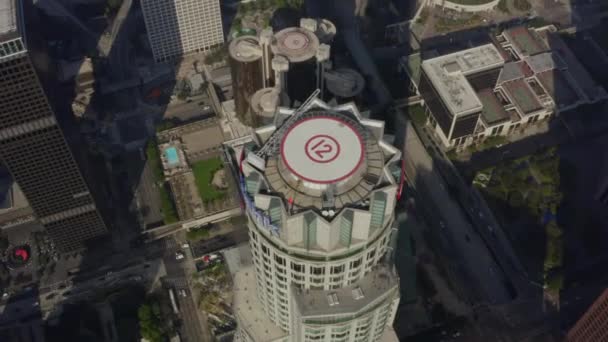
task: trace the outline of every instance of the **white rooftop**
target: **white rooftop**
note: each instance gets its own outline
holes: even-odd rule
[[[254,61],[262,57],[262,50],[259,44],[259,40],[253,36],[242,36],[237,38],[236,38],[230,43],[229,48],[229,52],[232,58],[242,62],[249,62]]]
[[[241,325],[241,329],[243,329],[252,337],[254,341],[263,342],[272,342],[283,338],[287,336],[280,328],[270,321],[257,297],[256,288],[255,268],[251,266],[243,268],[236,273],[233,278],[234,288],[234,298],[233,307]]]
[[[456,52],[451,54],[441,56],[426,60],[422,62],[422,68],[446,105],[452,114],[456,116],[470,114],[481,110],[482,106],[481,102],[465,76],[502,66],[504,63],[504,59],[493,44],[487,44],[481,46]]]
[[[347,179],[357,171],[363,164],[365,147],[363,139],[357,129],[338,117],[318,116],[302,120],[291,126],[282,138],[280,151],[282,160],[291,173],[304,181],[319,184],[325,184],[343,181]]]
[[[16,7],[15,9],[16,4],[16,0],[0,0],[0,34],[9,33],[7,32],[16,31],[17,26]]]
[[[300,27],[291,27],[282,30],[276,33],[271,48],[274,55],[281,55],[286,57],[290,63],[296,63],[306,61],[314,57],[315,56],[320,43],[316,35],[312,32]]]

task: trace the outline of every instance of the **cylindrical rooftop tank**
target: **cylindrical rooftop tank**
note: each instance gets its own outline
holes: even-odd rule
[[[253,36],[243,36],[233,39],[229,46],[229,51],[235,107],[235,112],[245,125],[253,125],[254,121],[248,114],[250,98],[255,92],[263,87],[262,64],[262,49],[257,38]]]
[[[252,96],[251,101],[251,109],[252,113],[256,116],[256,121],[258,124],[258,126],[268,125],[273,123],[274,118],[276,110],[279,105],[280,91],[273,87],[271,88],[264,88],[259,90]]]
[[[334,70],[326,71],[324,75],[325,81],[325,86],[328,92],[335,97],[338,102],[341,103],[353,101],[356,102],[363,90],[365,85],[365,81],[362,75],[350,68],[341,68]]]
[[[316,34],[319,39],[320,43],[325,44],[331,45],[335,36],[337,31],[335,25],[330,21],[326,19],[317,19]]]
[[[286,75],[287,93],[292,102],[304,102],[316,88],[316,54],[319,47],[319,41],[314,33],[306,29],[299,27],[290,27],[276,33],[272,45],[272,51],[273,55],[280,55],[285,57],[289,62],[289,70]]]

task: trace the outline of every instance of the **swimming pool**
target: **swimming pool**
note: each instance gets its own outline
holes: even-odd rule
[[[165,157],[169,165],[174,165],[179,163],[179,159],[177,151],[178,150],[174,147],[169,147],[164,150]]]

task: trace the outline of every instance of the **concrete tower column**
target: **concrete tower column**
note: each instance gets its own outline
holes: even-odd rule
[[[261,31],[259,39],[260,45],[262,49],[262,69],[263,83],[263,87],[272,87],[272,76],[273,74],[271,68],[272,53],[271,50],[271,44],[273,37],[273,30],[269,27]]]
[[[325,85],[324,79],[325,69],[328,68],[329,61],[330,55],[330,46],[326,44],[320,44],[319,48],[317,49],[316,56],[317,63],[316,87],[321,91],[320,95],[322,99],[324,95],[324,83]]]
[[[287,79],[286,74],[289,69],[289,63],[286,57],[280,56],[274,56],[272,59],[272,70],[274,71],[275,83],[275,87],[279,89],[280,91],[284,91],[287,87]]]

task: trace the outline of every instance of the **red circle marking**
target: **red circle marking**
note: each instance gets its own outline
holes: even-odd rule
[[[304,149],[306,154],[308,158],[317,163],[328,163],[336,159],[339,155],[341,150],[340,145],[336,139],[328,135],[323,134],[319,134],[312,137],[306,142]],[[333,153],[335,149],[335,154],[327,160],[323,160],[320,153]],[[333,146],[329,144],[323,144],[323,139],[327,139],[332,142],[333,142]],[[326,146],[330,149],[329,150],[325,150],[319,149]],[[311,154],[311,143],[312,145],[312,149],[314,149]]]
[[[280,148],[281,159],[290,172],[305,181],[318,184],[328,184],[341,181],[348,178],[355,173],[362,163],[365,155],[365,150],[362,138],[358,131],[349,123],[343,120],[333,117],[332,117],[322,115],[304,119],[299,121],[289,128],[282,138]],[[343,176],[337,178],[332,180],[322,181],[311,179],[303,176],[290,166],[285,156],[284,144],[287,137],[292,130],[299,125],[307,121],[317,119],[326,119],[335,121],[350,128],[354,132],[358,139],[360,144],[361,152],[359,159],[353,169]]]

